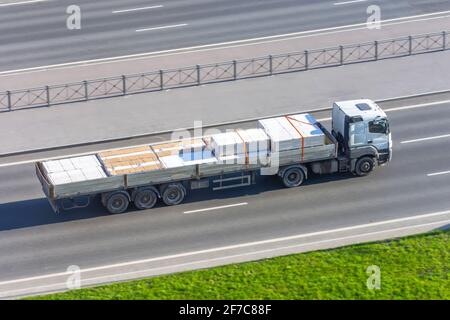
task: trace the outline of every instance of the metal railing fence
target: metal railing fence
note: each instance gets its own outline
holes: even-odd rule
[[[292,72],[378,60],[446,50],[450,49],[450,39],[448,30],[442,32],[411,36],[364,43],[287,53],[254,58],[230,61],[172,69],[83,81],[74,83],[8,91],[0,93],[0,112],[17,110],[25,108],[47,106],[58,104],[147,92],[205,84]]]

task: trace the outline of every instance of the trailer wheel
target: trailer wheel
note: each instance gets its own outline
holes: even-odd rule
[[[129,197],[127,193],[122,191],[123,192],[117,192],[110,194],[107,198],[105,202],[105,205],[107,209],[111,214],[115,214],[122,213],[126,211],[129,205]]]
[[[284,172],[282,179],[284,185],[289,188],[296,187],[300,186],[303,182],[305,177],[303,170],[300,168],[295,167],[289,169]]]
[[[169,206],[176,205],[182,202],[184,199],[186,195],[186,190],[184,186],[180,183],[171,183],[165,187],[162,193],[162,199],[165,204]]]
[[[359,159],[358,159],[355,166],[355,171],[354,173],[358,176],[365,176],[367,175],[373,170],[374,166],[374,162],[372,158],[368,157],[363,157]]]
[[[154,190],[150,189],[144,189],[137,191],[137,192],[134,197],[134,203],[136,207],[140,210],[149,209],[153,207],[156,204],[158,196]]]

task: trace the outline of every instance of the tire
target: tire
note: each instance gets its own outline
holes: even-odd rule
[[[157,193],[154,190],[150,189],[142,189],[137,191],[134,197],[134,204],[138,210],[143,210],[152,208],[156,204],[158,197]]]
[[[113,214],[117,214],[125,212],[128,208],[129,204],[129,197],[127,193],[125,192],[116,192],[108,196],[105,202],[106,209],[107,209],[109,213]]]
[[[162,199],[165,204],[169,206],[177,205],[183,201],[186,195],[186,190],[184,186],[180,183],[173,183],[168,185],[164,188],[164,189],[162,193]]]
[[[355,166],[355,175],[360,176],[360,177],[368,175],[373,169],[374,167],[374,161],[372,158],[368,157],[363,157],[359,159],[358,159]]]
[[[285,187],[291,188],[300,186],[304,181],[305,177],[303,170],[299,168],[294,167],[294,168],[287,169],[283,174],[282,180]]]

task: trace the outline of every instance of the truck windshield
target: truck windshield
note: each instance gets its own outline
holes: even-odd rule
[[[377,119],[379,120],[370,121],[369,124],[369,132],[372,133],[388,134],[389,132],[389,125],[387,120],[385,119]]]

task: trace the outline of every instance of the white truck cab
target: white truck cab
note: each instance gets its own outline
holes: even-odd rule
[[[347,158],[351,160],[351,167],[354,169],[359,159],[363,157],[371,157],[373,161],[377,161],[377,165],[382,165],[388,162],[392,159],[392,139],[389,127],[389,122],[385,112],[373,101],[366,99],[354,100],[336,102],[333,104],[332,117],[332,133],[338,141],[342,152]],[[363,168],[368,166],[366,164]]]

